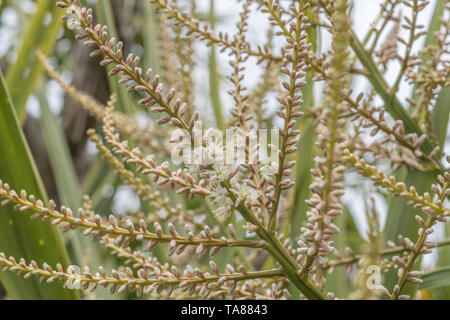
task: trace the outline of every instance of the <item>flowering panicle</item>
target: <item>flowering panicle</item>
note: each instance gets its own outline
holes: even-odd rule
[[[168,150],[159,144],[158,139],[163,138],[163,135],[150,124],[145,125],[144,127],[139,125],[136,119],[122,113],[115,111],[110,111],[112,119],[116,128],[123,134],[135,141],[141,144],[155,152],[162,152],[170,154],[169,150]],[[58,82],[70,96],[81,104],[89,114],[101,121],[106,111],[107,107],[101,104],[95,99],[89,95],[77,89],[63,80],[62,76],[51,66],[42,52],[38,51],[37,56],[51,78]]]
[[[428,45],[419,53],[418,58],[422,62],[417,71],[415,69],[415,64],[408,65],[405,74],[409,81],[416,86],[416,97],[420,97],[416,100],[411,98],[409,101],[414,108],[413,117],[418,120],[424,122],[425,131],[435,146],[439,146],[438,140],[435,134],[431,110],[428,106],[433,105],[438,97],[438,87],[445,87],[450,85],[449,80],[450,66],[449,62],[445,57],[450,51],[446,44],[446,40],[450,34],[450,23],[444,19],[441,21],[442,27],[435,33],[436,43]],[[447,3],[447,7],[443,9],[449,14],[450,8]],[[441,149],[438,154],[442,154]]]
[[[145,183],[131,171],[126,169],[123,163],[118,159],[111,152],[102,142],[100,138],[92,128],[88,133],[92,141],[96,144],[97,148],[120,176],[125,181],[137,191],[144,201],[148,201],[150,205],[156,209],[156,212],[146,217],[149,222],[161,221],[159,212],[163,211],[167,213],[166,219],[170,221],[175,221],[197,224],[194,217],[194,213],[190,210],[183,210],[178,206],[173,207],[167,198],[163,198],[159,190],[152,190],[151,186]]]
[[[196,38],[201,41],[206,41],[208,45],[216,44],[222,47],[222,51],[231,50],[234,46],[227,33],[220,32],[217,36],[210,30],[208,25],[205,24],[201,25],[198,20],[186,13],[182,13],[174,0],[152,0],[150,1],[160,6],[168,16],[168,17],[188,29],[188,35],[195,35]],[[258,59],[258,63],[262,63],[264,61],[281,61],[282,57],[273,55],[270,50],[270,47],[266,46],[260,46],[256,49],[252,49],[248,43],[246,48],[242,49],[245,53]]]
[[[139,104],[149,107],[152,107],[150,111],[167,114],[157,121],[158,125],[170,122],[175,127],[191,131],[198,119],[198,114],[194,113],[190,119],[185,119],[184,115],[187,109],[187,105],[175,97],[175,89],[170,89],[165,92],[164,86],[160,81],[160,75],[153,75],[151,68],[144,72],[140,66],[141,59],[130,53],[126,58],[123,51],[124,47],[122,42],[108,36],[108,30],[107,26],[93,25],[92,9],[81,8],[78,0],[73,1],[59,2],[62,7],[75,6],[79,13],[79,17],[82,28],[75,29],[78,33],[76,38],[83,41],[84,45],[89,46],[96,46],[99,48],[91,52],[92,57],[102,56],[101,66],[113,65],[112,69],[109,73],[110,77],[121,73],[122,77],[119,82],[127,85],[128,91],[141,93],[144,96],[139,100]],[[156,103],[158,106],[152,108]]]
[[[59,263],[55,269],[45,263],[40,268],[34,260],[27,264],[22,258],[18,263],[13,257],[8,258],[1,252],[0,257],[0,266],[6,269],[21,274],[26,278],[37,276],[49,283],[56,281],[63,283],[64,287],[70,289],[81,289],[92,291],[101,286],[109,288],[111,293],[127,290],[135,291],[138,296],[155,294],[168,297],[176,290],[184,292],[189,296],[211,297],[230,296],[237,290],[246,299],[247,289],[251,284],[237,286],[240,281],[248,281],[252,279],[275,278],[279,277],[283,274],[277,269],[266,271],[246,272],[235,272],[232,266],[227,267],[226,273],[219,273],[215,264],[211,263],[212,274],[208,272],[203,272],[199,269],[188,265],[183,273],[174,266],[170,269],[164,267],[160,269],[156,266],[151,270],[139,269],[135,272],[127,266],[123,271],[113,269],[110,276],[103,267],[99,267],[98,271],[93,274],[87,266],[80,269],[71,266],[65,271]],[[281,296],[285,293],[275,286],[269,294],[273,298]]]
[[[413,66],[418,63],[417,58],[412,52],[412,47],[415,41],[426,34],[426,32],[423,25],[418,25],[418,16],[420,12],[424,10],[427,5],[429,4],[429,0],[413,0],[409,1],[403,2],[412,12],[411,16],[403,16],[403,22],[402,27],[409,32],[409,39],[405,40],[400,37],[396,38],[399,42],[405,45],[405,52],[403,57],[400,57],[401,63],[401,69],[398,75],[392,88],[391,87],[392,92],[396,92],[398,88],[403,76],[408,68]]]
[[[273,196],[272,200],[269,226],[269,230],[273,231],[275,229],[278,209],[282,191],[292,188],[294,184],[289,178],[292,166],[292,163],[285,163],[285,158],[290,154],[295,153],[297,149],[296,145],[300,137],[300,132],[295,127],[296,123],[295,119],[303,114],[300,110],[303,101],[300,89],[307,84],[304,80],[306,73],[310,68],[306,65],[305,56],[307,56],[310,46],[306,41],[307,37],[306,30],[311,26],[308,22],[308,18],[304,13],[309,6],[307,2],[299,1],[298,7],[294,4],[289,7],[289,12],[295,20],[288,24],[283,17],[283,12],[278,1],[269,0],[264,2],[265,8],[263,11],[270,15],[269,19],[272,25],[276,26],[280,29],[279,33],[285,37],[287,44],[283,49],[283,61],[281,72],[289,78],[289,81],[283,81],[281,84],[284,90],[278,99],[282,107],[276,114],[284,120],[284,127],[280,130],[281,138],[281,145],[278,151],[279,159],[276,170]]]
[[[326,256],[334,250],[331,236],[339,231],[338,227],[333,223],[337,216],[342,213],[342,206],[339,202],[339,198],[343,193],[343,180],[345,168],[342,163],[343,162],[342,153],[347,143],[347,137],[338,129],[346,125],[346,119],[339,116],[346,110],[346,104],[344,99],[345,91],[341,86],[346,84],[345,73],[348,68],[348,38],[345,31],[349,28],[349,21],[346,13],[347,5],[346,1],[337,1],[333,21],[333,54],[332,59],[329,63],[330,67],[327,71],[328,76],[327,99],[328,108],[324,109],[321,118],[323,124],[318,135],[318,145],[324,151],[323,156],[315,158],[315,167],[312,171],[314,180],[310,187],[313,194],[311,198],[307,203],[312,209],[307,213],[308,221],[302,229],[302,240],[298,241],[301,248],[300,252],[306,257],[302,269],[302,276],[308,276],[315,260],[317,263],[315,277],[320,286],[324,286],[324,275],[322,270],[326,264]]]
[[[82,208],[75,211],[61,204],[43,201],[0,180],[0,204],[8,211],[19,211],[67,231],[76,230],[98,242],[93,253],[100,254],[99,248],[115,257],[109,271],[95,263],[95,271],[78,249],[76,258],[83,267],[39,264],[46,257],[10,257],[7,248],[0,255],[0,268],[28,278],[34,276],[45,282],[59,282],[66,288],[79,290],[87,300],[95,297],[92,291],[102,286],[118,293],[128,290],[143,298],[216,299],[377,299],[383,294],[393,300],[409,299],[407,283],[428,285],[419,261],[434,248],[450,245],[450,239],[428,239],[438,224],[449,220],[450,172],[444,146],[448,109],[444,102],[449,83],[449,8],[447,1],[438,3],[433,16],[442,19],[431,22],[428,32],[419,22],[428,0],[385,0],[377,17],[361,41],[352,26],[350,0],[240,0],[235,32],[214,32],[216,21],[213,5],[209,11],[209,25],[196,0],[150,0],[150,5],[126,6],[136,17],[127,27],[141,26],[151,12],[153,28],[139,31],[124,41],[138,51],[156,48],[154,56],[143,53],[153,69],[143,68],[140,56],[126,52],[123,42],[111,36],[107,26],[94,23],[94,10],[81,5],[81,0],[57,1],[68,27],[108,72],[109,77],[117,76],[138,105],[121,114],[113,108],[122,91],[113,86],[106,106],[65,81],[39,50],[36,54],[46,72],[100,124],[88,130],[87,161],[94,157],[89,148],[95,146],[110,168],[102,168],[100,175],[111,169],[121,181],[100,181],[93,184],[89,173],[89,189],[99,186],[94,195],[111,196],[113,215],[101,215],[109,209],[84,195]],[[229,112],[221,113],[221,88],[215,52],[211,51],[209,87],[196,76],[203,63],[198,45],[215,46],[231,66],[228,76]],[[389,222],[388,232],[382,232],[380,198],[390,206],[387,222],[410,209],[420,211],[420,215],[400,218],[418,223],[408,228]],[[265,38],[258,46],[250,32],[254,12],[266,19]],[[360,205],[364,203],[368,228],[367,241],[353,228]],[[131,193],[139,208],[123,215],[114,206],[122,201],[123,189]],[[208,106],[212,105],[219,129],[205,126]],[[325,291],[331,283],[342,283],[348,296]],[[411,185],[426,175],[438,177],[434,185]],[[409,84],[413,95],[401,100],[398,92]],[[370,86],[357,92],[353,85],[365,78]],[[128,14],[116,21],[120,35],[126,36],[122,25]],[[418,40],[427,33],[424,49],[416,49]],[[406,184],[400,181],[399,169],[407,171]],[[18,228],[13,219],[0,228]],[[58,178],[58,196],[66,198]],[[392,78],[392,65],[399,67]],[[63,50],[56,50],[57,62]],[[405,201],[391,202],[395,196]],[[398,272],[385,277],[393,268]],[[20,186],[13,178],[11,185]]]
[[[402,0],[388,0],[381,4],[380,3],[381,9],[376,21],[373,24],[370,30],[367,34],[364,40],[364,44],[366,44],[370,41],[373,35],[372,45],[371,43],[370,47],[369,52],[374,52],[378,44],[382,34],[388,26],[390,22],[393,22],[395,25],[391,32],[386,39],[382,45],[388,52],[379,51],[374,53],[380,57],[380,62],[384,64],[392,53],[393,46],[396,46],[397,38],[397,33],[392,32],[400,27],[400,18],[396,14],[396,10],[401,4]],[[391,57],[396,59],[396,54],[395,57]]]

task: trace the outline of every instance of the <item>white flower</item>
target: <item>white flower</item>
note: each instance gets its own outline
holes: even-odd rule
[[[224,164],[219,164],[214,164],[213,166],[214,172],[211,177],[219,182],[223,182],[227,177],[231,171],[232,171],[230,167],[229,167]]]
[[[223,164],[225,163],[224,152],[224,148],[222,143],[220,142],[212,141],[208,141],[204,150],[204,158],[205,164]]]
[[[278,171],[278,162],[276,161],[271,161],[270,164],[262,166],[261,169],[261,175],[264,176],[275,175]]]
[[[233,204],[231,200],[227,197],[228,191],[223,187],[219,184],[213,189],[213,190],[210,196],[213,200],[212,201],[213,204],[216,203],[220,205],[215,209],[213,211],[217,216],[224,217],[228,217],[231,213],[233,209]]]
[[[259,200],[262,195],[262,193],[258,190],[256,190],[252,189],[249,196],[246,199],[245,203],[247,207],[255,206],[259,205]]]
[[[221,217],[227,218],[230,214],[231,213],[231,209],[225,206],[221,206],[213,210],[213,212],[216,216]]]
[[[254,225],[249,222],[248,222],[242,227],[250,234],[254,234],[258,229],[258,227]]]
[[[219,185],[217,185],[213,190],[210,196],[213,200],[212,203],[218,203],[222,204],[226,203],[228,199],[227,194],[227,190],[221,186]]]
[[[233,191],[237,197],[235,204],[236,207],[241,202],[243,202],[248,207],[254,206],[259,204],[259,202],[258,201],[261,195],[261,192],[252,188],[248,187],[249,186],[245,183],[235,183],[235,188],[234,186]]]
[[[246,199],[250,194],[250,192],[248,188],[246,183],[236,183],[234,187],[233,186],[233,191],[235,194],[237,198],[236,199],[235,206],[238,206],[240,202],[244,201],[244,203]]]
[[[78,6],[72,5],[67,8],[67,21],[66,19],[67,28],[71,30],[80,30],[81,28],[81,20],[80,22],[81,16],[80,9]]]

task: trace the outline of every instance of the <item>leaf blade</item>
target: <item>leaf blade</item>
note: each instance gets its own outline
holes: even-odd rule
[[[70,263],[61,235],[51,224],[30,220],[28,216],[18,214],[10,207],[0,207],[0,251],[18,258],[23,257],[29,261],[33,259],[39,264],[45,262],[51,265],[61,264],[66,268]],[[32,156],[20,126],[17,115],[2,74],[0,72],[0,132],[2,137],[0,144],[1,155],[0,178],[10,183],[12,187],[19,190],[24,189],[40,198],[45,202],[48,199]],[[14,299],[77,299],[79,296],[78,292],[65,289],[59,284],[39,284],[38,279],[24,279],[12,273],[0,271],[0,279],[10,297]]]
[[[49,55],[55,45],[58,33],[62,24],[62,17],[64,10],[52,5],[52,1],[40,1],[37,10],[31,19],[23,35],[22,42],[16,62],[10,67],[6,79],[11,96],[14,102],[19,119],[22,123],[26,116],[26,111],[25,106],[29,97],[33,92],[38,82],[44,71],[42,64],[38,61],[34,52],[38,49],[42,51],[45,55]],[[49,11],[52,17],[50,22],[46,28],[44,24],[44,17]]]
[[[447,268],[443,268],[424,274],[422,277],[422,281],[423,281],[419,287],[421,289],[429,289],[450,286],[450,267],[445,267]]]

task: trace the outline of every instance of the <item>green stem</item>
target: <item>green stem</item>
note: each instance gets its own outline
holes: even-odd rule
[[[281,266],[288,278],[297,289],[307,298],[313,300],[325,300],[326,298],[308,279],[299,277],[299,267],[295,261],[286,251],[278,239],[273,234],[269,233],[251,211],[241,202],[236,208],[243,217],[246,220],[257,227],[256,234],[262,239],[266,241],[269,246],[265,248]],[[230,199],[236,201],[236,197],[232,191],[229,183],[226,181],[221,184],[228,190]]]

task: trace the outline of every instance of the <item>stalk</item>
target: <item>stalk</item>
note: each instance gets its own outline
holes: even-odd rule
[[[259,237],[266,241],[269,246],[265,248],[281,266],[286,275],[295,287],[307,298],[313,300],[325,300],[326,298],[311,282],[309,279],[301,278],[299,272],[299,267],[293,258],[288,254],[274,234],[267,231],[261,223],[247,207],[244,204],[240,203],[236,208],[243,217],[249,222],[257,226],[256,232]],[[231,190],[231,185],[227,182],[223,182],[223,186],[227,189],[230,197],[234,201],[236,201],[236,197]]]

